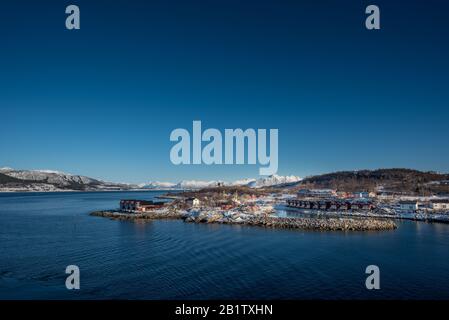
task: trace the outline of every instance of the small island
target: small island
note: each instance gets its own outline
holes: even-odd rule
[[[393,220],[373,217],[322,216],[285,217],[277,215],[275,207],[287,207],[293,195],[277,193],[272,190],[262,190],[240,187],[229,187],[219,186],[213,188],[209,188],[196,191],[187,191],[163,196],[164,199],[170,198],[171,202],[157,202],[141,200],[121,200],[119,208],[115,210],[97,211],[91,213],[91,215],[120,220],[126,220],[141,221],[163,219],[178,219],[188,223],[228,224],[235,225],[235,224],[273,228],[325,231],[371,231],[392,230],[398,228]],[[359,210],[365,210],[362,206]],[[367,207],[369,211],[373,207]]]
[[[119,209],[92,213],[94,215],[127,220],[181,219],[186,222],[203,223],[238,224],[256,226],[310,230],[339,230],[346,231],[391,230],[397,228],[395,221],[400,219],[436,223],[449,223],[449,174],[443,174],[406,169],[380,169],[339,172],[308,177],[297,182],[278,184],[264,184],[232,185],[221,183],[196,190],[172,191],[157,198],[166,202],[147,202],[140,200],[122,200]]]

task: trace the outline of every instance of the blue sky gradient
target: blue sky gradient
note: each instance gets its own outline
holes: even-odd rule
[[[48,1],[3,2],[0,12],[0,115],[0,166],[31,169],[53,169],[115,181],[140,182],[151,180],[214,179],[230,180],[258,175],[259,165],[175,166],[169,160],[170,132],[179,127],[191,130],[192,120],[201,120],[204,128],[279,128],[279,174],[312,175],[331,171],[386,167],[402,167],[449,172],[449,5],[447,1],[234,1]],[[365,30],[365,6],[376,3],[381,9],[381,31]],[[65,7],[70,4],[78,4],[81,11],[81,30],[65,30]]]

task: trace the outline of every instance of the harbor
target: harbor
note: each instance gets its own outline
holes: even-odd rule
[[[187,194],[183,197],[178,197],[174,200],[165,203],[159,202],[155,203],[143,200],[121,200],[119,209],[92,212],[91,215],[120,220],[131,220],[139,221],[165,219],[179,219],[189,223],[224,224],[235,224],[273,228],[330,231],[370,231],[393,230],[397,228],[393,220],[379,219],[374,216],[361,219],[342,216],[326,217],[317,215],[313,217],[279,217],[277,208],[281,208],[284,203],[290,206],[293,202],[289,199],[285,200],[286,195],[243,193],[239,194],[238,191],[226,192],[231,190],[217,188],[213,190],[209,190],[195,193],[198,197],[192,197]]]
[[[265,216],[248,215],[244,216],[241,214],[234,215],[222,212],[191,214],[184,212],[154,212],[137,215],[130,214],[117,211],[94,211],[90,215],[120,220],[143,221],[148,221],[162,219],[181,219],[185,222],[197,223],[236,224],[271,228],[292,229],[327,231],[370,231],[393,230],[397,228],[396,224],[392,221],[371,218],[367,219],[337,218],[328,218],[324,219],[318,218],[293,218],[287,217]]]
[[[157,202],[164,192],[156,191],[135,192],[71,192],[37,195],[29,193],[1,194],[0,206],[2,234],[8,235],[1,255],[2,271],[0,296],[7,298],[71,299],[74,293],[68,290],[54,274],[63,273],[60,259],[66,257],[82,266],[83,289],[75,294],[81,299],[96,299],[100,297],[118,299],[203,299],[205,291],[211,299],[327,299],[331,291],[333,299],[369,299],[373,294],[364,288],[360,278],[368,264],[374,263],[389,270],[388,279],[376,297],[383,299],[426,299],[447,297],[448,277],[443,277],[449,266],[447,243],[449,236],[449,225],[440,223],[426,223],[407,220],[394,220],[398,229],[381,231],[330,231],[295,229],[266,226],[254,226],[242,223],[228,224],[223,223],[189,222],[168,213],[157,218],[149,212],[123,214],[120,220],[88,215],[93,211],[107,211],[111,208],[119,209],[120,199],[143,199]],[[307,218],[305,212],[281,205],[285,199],[267,196],[266,201],[280,201],[272,207],[279,216],[287,209],[289,215],[280,217],[292,218],[295,213],[300,219]],[[15,254],[17,246],[23,249],[21,257]],[[139,215],[148,216],[151,220],[137,220]],[[260,195],[254,202],[265,200],[265,196]],[[23,264],[25,259],[36,263]],[[336,282],[341,290],[334,290]],[[267,290],[280,287],[284,290]],[[305,286],[315,290],[304,290]]]
[[[424,222],[449,223],[448,201],[444,198],[426,197],[415,197],[408,195],[388,195],[362,191],[354,192],[343,192],[331,189],[302,189],[292,192],[234,187],[220,186],[193,191],[184,191],[158,196],[159,202],[131,199],[121,199],[118,208],[104,211],[95,211],[92,215],[121,220],[133,220],[140,221],[162,219],[177,219],[190,223],[246,225],[272,228],[332,231],[350,231],[393,230],[397,228],[395,221],[404,219]],[[288,215],[279,213],[288,210]]]

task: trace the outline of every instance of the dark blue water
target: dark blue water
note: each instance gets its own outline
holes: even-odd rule
[[[121,193],[117,192],[93,193],[0,194],[0,299],[109,299],[300,299],[376,299],[385,298],[414,299],[449,299],[449,225],[411,222],[399,222],[398,230],[383,232],[312,232],[266,229],[258,227],[194,224],[177,221],[157,221],[141,223],[117,221],[87,215],[90,211],[116,207],[120,198],[152,199],[158,192]],[[365,267],[371,264],[379,265],[381,272],[381,291],[368,291],[365,287]],[[79,266],[81,273],[81,290],[68,291],[65,287],[65,267],[72,264]]]

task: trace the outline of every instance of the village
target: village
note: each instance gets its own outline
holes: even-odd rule
[[[301,189],[295,198],[287,199],[286,202],[288,207],[293,208],[297,208],[304,212],[320,213],[347,216],[374,217],[398,219],[405,219],[435,222],[449,222],[449,198],[445,197],[429,196],[421,196],[408,195],[404,193],[387,192],[383,190],[379,192],[343,192],[332,189]]]
[[[255,225],[269,227],[320,230],[387,230],[396,228],[395,219],[406,219],[436,222],[449,222],[449,202],[447,198],[411,197],[382,193],[377,194],[372,192],[341,192],[331,189],[301,189],[294,192],[286,190],[267,189],[255,189],[243,187],[228,187],[217,185],[218,186],[194,191],[174,192],[160,197],[160,201],[153,201],[134,199],[125,199],[120,201],[118,209],[114,210],[95,212],[91,214],[115,219],[128,220],[179,219],[187,222]]]

